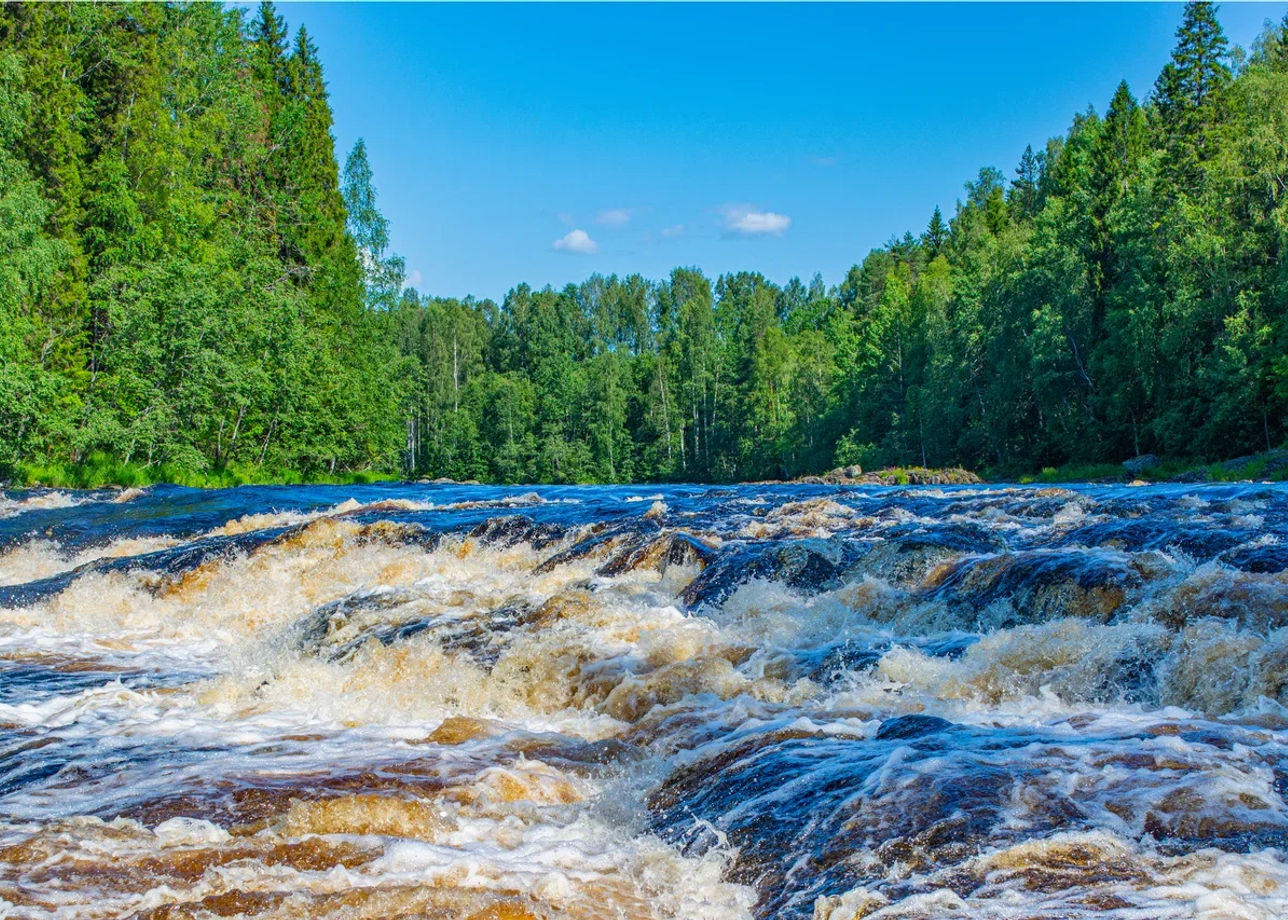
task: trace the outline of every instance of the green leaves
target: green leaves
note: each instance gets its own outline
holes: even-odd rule
[[[1064,135],[1023,151],[1012,178],[986,167],[970,182],[950,219],[936,206],[923,235],[904,234],[865,256],[835,288],[743,272],[711,279],[687,267],[660,281],[601,275],[559,290],[516,285],[501,303],[429,297],[404,288],[404,264],[391,253],[366,146],[359,140],[339,172],[320,50],[265,2],[254,15],[210,4],[9,4],[0,9],[0,470],[64,464],[225,474],[250,467],[314,476],[372,469],[495,481],[725,480],[793,476],[844,463],[990,466],[1006,472],[1153,452],[1214,457],[1282,444],[1288,427],[1288,30],[1271,26],[1236,76],[1210,3],[1187,4],[1172,57],[1144,105],[1121,83],[1104,113],[1078,112]]]

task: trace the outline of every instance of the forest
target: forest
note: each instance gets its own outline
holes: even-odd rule
[[[1024,149],[1012,171],[981,168],[947,217],[936,207],[922,231],[894,235],[832,286],[793,279],[779,286],[752,270],[711,278],[688,266],[663,279],[596,275],[558,290],[516,284],[501,301],[440,298],[408,288],[376,199],[375,182],[362,142],[338,162],[320,52],[302,26],[293,34],[271,3],[249,12],[216,4],[5,3],[0,18],[0,477],[22,481],[88,465],[156,480],[219,475],[272,478],[376,474],[515,482],[731,481],[799,476],[843,464],[961,466],[1005,474],[1071,463],[1118,462],[1143,452],[1201,462],[1283,446],[1288,432],[1288,20],[1268,27],[1249,51],[1231,48],[1208,2],[1186,5],[1170,60],[1143,96],[1121,83],[1103,111],[1076,112],[1066,134]]]

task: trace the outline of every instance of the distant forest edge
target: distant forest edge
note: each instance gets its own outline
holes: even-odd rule
[[[1171,59],[1143,102],[1122,83],[1103,112],[1079,112],[1065,135],[1024,151],[1012,178],[988,167],[969,183],[949,220],[936,208],[923,234],[891,238],[834,286],[794,279],[781,287],[750,271],[711,278],[685,267],[661,281],[601,276],[558,290],[515,286],[502,301],[429,297],[405,286],[402,260],[392,255],[361,141],[339,169],[320,54],[302,27],[293,38],[270,3],[252,14],[214,4],[4,4],[0,18],[0,476],[29,480],[89,466],[114,476],[304,478],[382,473],[502,482],[725,481],[794,477],[846,464],[960,466],[1006,474],[1068,464],[1115,463],[1142,453],[1203,461],[1274,449],[1288,434],[1288,22],[1268,28],[1248,54],[1230,50],[1209,3],[1187,4]]]

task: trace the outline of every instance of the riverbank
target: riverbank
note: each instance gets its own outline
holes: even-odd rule
[[[1057,467],[1047,467],[1036,473],[1019,473],[997,469],[985,471],[984,477],[989,481],[1016,481],[1022,484],[1045,483],[1094,482],[1115,483],[1132,481],[1186,483],[1259,481],[1282,481],[1288,479],[1288,450],[1280,449],[1247,455],[1219,462],[1205,463],[1193,460],[1158,458],[1149,454],[1118,464],[1068,464]]]
[[[165,483],[198,488],[226,488],[244,485],[359,484],[401,479],[397,473],[366,470],[328,474],[267,467],[235,465],[209,470],[193,470],[170,464],[146,465],[121,462],[101,457],[93,457],[78,464],[20,464],[6,472],[0,483],[15,487],[84,488],[122,487],[134,488]]]
[[[854,465],[789,480],[761,481],[838,485],[958,485],[1008,482],[1021,484],[1167,482],[1186,483],[1288,480],[1288,450],[1274,450],[1213,463],[1157,458],[1149,455],[1118,464],[1067,464],[1034,472],[1003,467],[986,469],[978,473],[961,468],[890,467],[867,472]],[[331,474],[235,465],[215,470],[195,471],[167,464],[151,466],[122,463],[99,457],[77,464],[21,464],[0,481],[0,485],[15,487],[75,488],[136,487],[167,483],[198,488],[226,488],[244,485],[362,484],[403,479],[399,473],[367,470]],[[452,480],[440,479],[432,482],[456,484]],[[512,485],[516,483],[485,483],[493,485]],[[472,480],[463,484],[481,484]]]

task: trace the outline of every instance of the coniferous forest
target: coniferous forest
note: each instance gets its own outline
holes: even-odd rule
[[[405,287],[362,143],[338,163],[321,56],[303,27],[293,32],[270,3],[251,13],[212,4],[4,4],[0,20],[0,476],[104,461],[168,476],[238,470],[261,476],[373,472],[495,481],[723,481],[794,476],[844,464],[953,466],[1016,471],[1069,463],[1117,462],[1140,453],[1208,461],[1283,445],[1288,432],[1288,22],[1270,27],[1249,52],[1231,50],[1209,3],[1187,5],[1171,58],[1151,88],[1120,86],[1104,108],[1075,113],[1066,134],[1025,149],[1012,169],[982,168],[951,211],[869,253],[834,286],[794,279],[780,286],[749,270],[712,279],[689,267],[661,279],[597,276],[559,290],[516,285],[501,301],[438,298]]]

